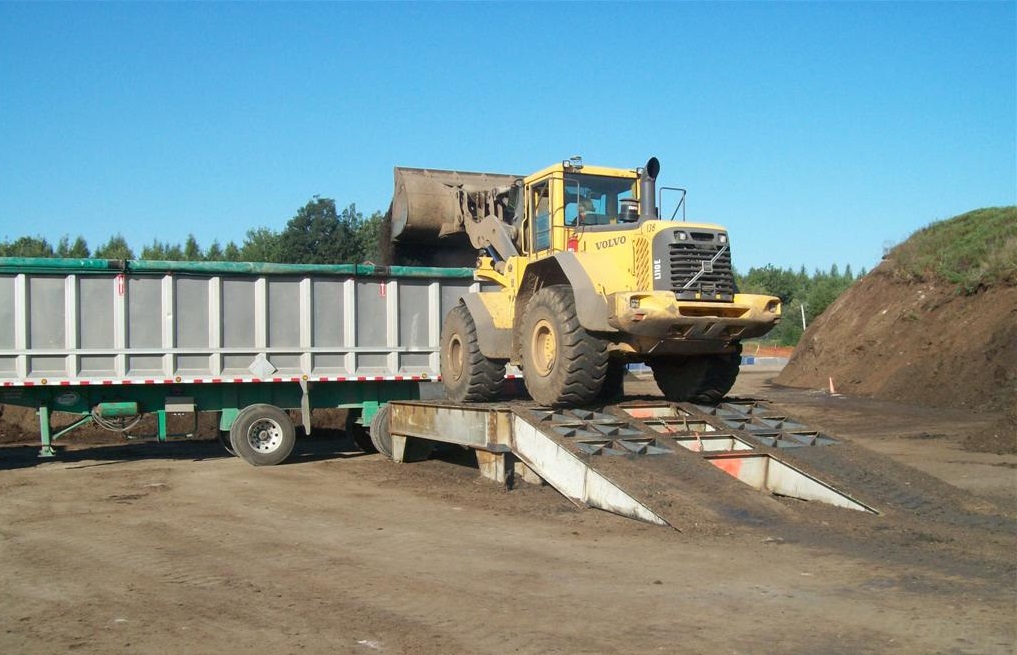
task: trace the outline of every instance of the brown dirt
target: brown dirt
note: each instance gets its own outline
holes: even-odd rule
[[[936,407],[964,408],[993,417],[993,429],[966,444],[970,449],[989,452],[1017,452],[1017,287],[993,287],[970,296],[959,295],[954,287],[948,285],[907,283],[894,279],[879,266],[830,306],[807,330],[788,364],[776,380],[779,384],[804,388],[827,389],[831,379],[837,392]]]
[[[963,440],[985,429],[985,417],[970,419],[970,413],[775,387],[764,369],[744,372],[733,392],[742,396],[763,396],[839,439],[853,471],[840,481],[869,496],[893,488],[896,496],[879,498],[879,517],[759,495],[723,518],[696,511],[711,525],[674,532],[591,510],[579,511],[548,487],[525,486],[509,491],[479,479],[467,453],[452,450],[426,462],[397,465],[378,455],[361,455],[334,432],[300,440],[291,464],[258,469],[225,455],[214,441],[96,446],[70,440],[55,461],[39,461],[36,444],[16,443],[0,447],[0,626],[0,652],[173,652],[452,653],[1012,653],[1017,642],[1013,541],[1017,496],[1013,473],[1017,456],[967,452]],[[653,383],[629,381],[628,393],[650,394]]]

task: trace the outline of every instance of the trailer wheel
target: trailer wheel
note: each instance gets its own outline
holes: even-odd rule
[[[284,411],[274,406],[266,404],[255,404],[246,407],[240,411],[230,431],[230,440],[234,450],[240,457],[255,466],[274,465],[284,461],[292,451],[295,444],[295,429],[289,415]]]
[[[372,441],[369,431],[359,420],[362,414],[359,410],[349,410],[346,417],[345,429],[346,433],[354,442],[358,447],[366,453],[372,454],[378,452]]]
[[[232,445],[230,433],[229,431],[219,430],[217,432],[219,442],[231,456],[237,456],[235,450]]]
[[[370,439],[376,451],[391,459],[393,454],[391,434],[389,429],[390,423],[390,407],[386,404],[377,411],[372,419],[370,427]]]
[[[578,321],[573,293],[568,287],[561,285],[543,287],[530,299],[522,322],[520,340],[522,347],[523,374],[526,386],[532,398],[541,405],[551,407],[584,405],[594,401],[602,389],[608,368],[608,355],[602,341],[585,330]]]
[[[449,399],[456,402],[486,402],[496,399],[501,391],[505,373],[505,362],[491,359],[482,354],[479,348],[476,325],[473,318],[465,305],[458,305],[447,313],[441,332],[440,368],[443,384]]]

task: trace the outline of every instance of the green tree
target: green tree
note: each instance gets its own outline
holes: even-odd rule
[[[189,234],[185,243],[183,250],[183,260],[188,261],[201,261],[204,257],[201,249],[196,239],[193,234]]]
[[[94,257],[101,259],[126,260],[134,259],[134,253],[123,236],[118,233],[110,238],[106,243],[96,249]]]
[[[371,262],[377,264],[382,261],[382,252],[380,240],[384,216],[383,212],[375,212],[367,220],[362,220],[357,224],[356,231],[358,253],[357,262]]]
[[[17,239],[13,242],[0,244],[0,255],[12,257],[54,257],[54,252],[52,247],[44,237],[31,237],[25,236]]]
[[[790,269],[786,270],[778,268],[772,265],[768,265],[762,268],[751,268],[749,272],[740,282],[740,289],[748,293],[764,293],[780,297],[783,303],[787,303],[800,292],[802,286],[800,280]]]
[[[56,249],[56,256],[63,258],[73,258],[78,259],[90,257],[90,251],[84,238],[79,235],[72,244],[68,236],[64,235],[60,240]]]
[[[232,261],[267,262],[283,262],[280,235],[266,227],[247,230],[245,241],[240,249],[238,258]]]
[[[218,241],[215,239],[205,252],[203,258],[207,261],[221,261],[224,259],[223,250]]]
[[[353,203],[339,214],[333,199],[315,196],[289,221],[279,237],[281,253],[284,261],[294,263],[332,264],[354,261],[360,258],[360,245],[357,236],[357,225],[363,219]]]
[[[227,244],[223,252],[223,260],[232,262],[240,261],[242,256],[240,248],[232,241],[227,243]]]
[[[812,285],[804,299],[806,311],[807,322],[810,323],[827,309],[848,286],[840,278],[825,277],[818,280]]]
[[[183,259],[183,255],[181,247],[176,244],[171,245],[167,242],[162,242],[155,238],[151,244],[144,247],[141,252],[141,259],[145,260],[164,261],[179,261]]]

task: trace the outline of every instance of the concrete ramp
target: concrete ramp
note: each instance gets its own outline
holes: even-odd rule
[[[712,407],[662,402],[633,402],[593,409],[552,410],[527,404],[477,405],[418,402],[392,402],[390,427],[394,461],[403,462],[426,456],[430,449],[418,447],[418,440],[456,444],[474,449],[482,476],[510,486],[518,480],[547,483],[578,506],[592,507],[655,524],[679,528],[689,502],[707,505],[720,498],[749,505],[755,504],[761,492],[874,513],[873,509],[782,458],[782,449],[836,446],[836,442],[778,414],[759,401],[739,401]]]

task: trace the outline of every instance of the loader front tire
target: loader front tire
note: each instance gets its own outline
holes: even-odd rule
[[[542,288],[530,298],[521,326],[520,341],[522,348],[522,364],[524,381],[531,396],[538,404],[549,407],[579,406],[594,402],[603,387],[608,368],[608,356],[604,343],[581,326],[578,320],[573,293],[567,286],[557,285]]]
[[[487,402],[495,399],[500,393],[505,375],[505,362],[497,360],[492,360],[481,353],[479,346],[475,322],[466,306],[460,304],[451,310],[445,318],[441,333],[440,370],[447,397],[454,402]]]

